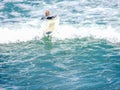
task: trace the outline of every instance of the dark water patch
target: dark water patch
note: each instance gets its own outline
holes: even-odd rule
[[[68,89],[74,90],[85,89],[91,88],[89,89],[102,89],[111,88],[115,89],[115,85],[119,84],[119,62],[117,59],[109,57],[108,56],[114,49],[115,51],[113,52],[118,52],[117,47],[115,50],[115,46],[112,45],[105,41],[92,39],[93,38],[85,38],[83,39],[77,39],[61,41],[57,41],[53,42],[50,40],[44,41],[46,40],[35,40],[27,42],[3,45],[2,47],[6,48],[7,49],[3,52],[9,51],[13,53],[15,53],[14,54],[13,58],[3,57],[2,55],[2,58],[7,58],[7,63],[1,63],[3,64],[1,68],[2,69],[1,78],[2,88],[12,88],[15,86],[18,90],[21,89],[30,89],[28,90],[37,89],[51,89],[55,90]],[[5,82],[7,85],[4,86]],[[49,45],[51,47],[48,49]],[[118,86],[118,87],[116,89],[120,87]]]

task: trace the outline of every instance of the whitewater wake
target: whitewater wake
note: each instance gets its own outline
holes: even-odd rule
[[[114,28],[110,27],[105,28],[95,27],[75,27],[71,25],[60,25],[57,30],[53,33],[52,37],[56,39],[63,40],[68,39],[81,38],[88,37],[92,37],[96,39],[104,39],[110,42],[115,43],[119,43],[120,41],[120,32],[116,31]],[[43,32],[43,28],[39,27],[25,26],[22,28],[11,28],[5,27],[7,28],[0,27],[0,43],[9,43],[24,42],[38,38],[40,39],[44,37]]]

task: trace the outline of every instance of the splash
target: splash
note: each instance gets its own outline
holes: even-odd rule
[[[54,37],[62,40],[69,39],[78,38],[91,37],[92,37],[96,39],[103,39],[113,43],[119,43],[120,41],[120,33],[115,30],[111,27],[110,26],[106,28],[94,27],[82,27],[76,28],[72,26],[67,25],[63,25],[61,26],[60,26],[56,33],[52,36]]]
[[[72,39],[77,38],[92,37],[96,39],[104,39],[110,42],[115,43],[119,43],[120,41],[120,33],[115,30],[111,27],[106,28],[94,27],[80,27],[78,28],[71,25],[60,25],[57,30],[53,33],[52,38],[55,38],[61,40]],[[7,28],[0,27],[0,43],[14,43],[19,41],[20,42],[24,42],[35,39],[36,38],[42,39],[40,38],[44,37],[42,28],[40,27],[33,27],[26,25],[28,26],[22,26],[24,25],[20,26],[21,27],[23,28],[11,28],[13,29],[6,27]],[[29,24],[30,26],[30,23]]]
[[[41,37],[43,33],[43,32],[38,29],[33,27],[29,27],[21,26],[23,28],[19,28],[15,29],[15,28],[10,29],[12,28],[9,28],[5,27],[7,28],[0,27],[0,43],[12,43],[21,42],[25,42],[31,40],[32,40],[39,37],[40,39]]]

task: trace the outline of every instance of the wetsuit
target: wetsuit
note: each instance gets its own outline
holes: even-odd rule
[[[48,20],[54,19],[56,16],[49,16],[47,17],[42,17],[41,20],[47,19]]]

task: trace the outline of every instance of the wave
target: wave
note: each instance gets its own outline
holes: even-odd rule
[[[57,37],[59,39],[63,39],[61,40],[68,39],[77,38],[92,37],[96,39],[103,39],[113,43],[119,43],[120,41],[120,32],[116,31],[114,28],[110,27],[110,26],[106,28],[94,27],[82,27],[76,28],[72,26],[67,25],[64,25],[60,26],[58,30],[53,36],[56,38]]]
[[[110,26],[106,28],[101,28],[100,26],[88,27],[80,26],[78,27],[73,25],[67,24],[69,25],[59,25],[58,29],[53,33],[52,38],[58,39],[61,40],[70,39],[79,38],[92,37],[96,39],[103,39],[113,43],[120,43],[120,32],[111,27]],[[23,42],[36,39],[37,38],[42,39],[44,37],[43,32],[43,27],[39,26],[34,26],[36,25],[31,26],[31,24],[32,23],[36,24],[35,23],[35,21],[31,21],[31,22],[25,24],[20,25],[16,25],[13,29],[13,27],[8,27],[9,25],[7,27],[3,26],[5,27],[0,27],[0,43],[10,43]]]
[[[0,27],[0,43],[12,43],[21,42],[25,42],[31,40],[32,40],[38,37],[41,38],[41,37],[43,33],[41,29],[40,31],[38,27],[31,26],[30,23],[26,23],[26,25],[22,24],[21,26],[21,24],[15,25],[15,27],[9,25],[6,27],[7,26]],[[27,25],[28,24],[30,25]]]

